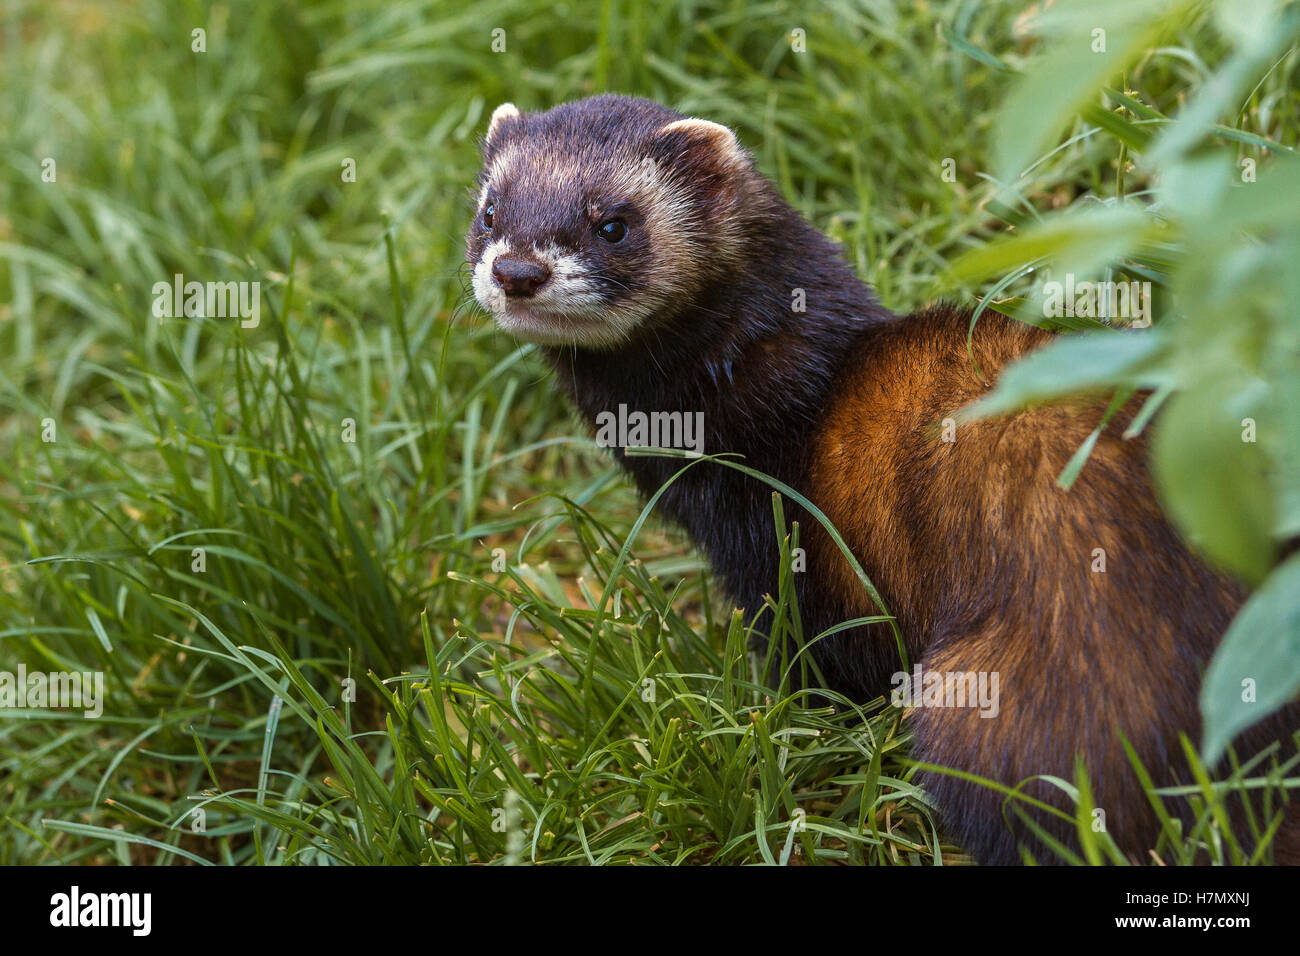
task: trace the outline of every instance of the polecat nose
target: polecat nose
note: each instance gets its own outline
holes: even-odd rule
[[[509,297],[531,297],[549,278],[552,272],[546,267],[536,262],[514,259],[507,259],[499,256],[494,260],[491,272],[496,281]]]

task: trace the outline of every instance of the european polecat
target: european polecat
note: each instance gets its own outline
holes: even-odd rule
[[[1072,490],[1061,490],[1055,479],[1101,418],[1104,403],[1083,400],[961,426],[947,436],[940,424],[984,393],[1003,367],[1050,338],[1045,332],[990,313],[979,322],[968,354],[969,313],[940,305],[900,319],[884,309],[829,242],[784,201],[726,127],[639,99],[605,95],[526,115],[508,103],[494,111],[483,147],[484,166],[468,247],[475,296],[504,330],[539,346],[579,409],[593,423],[618,410],[703,415],[703,452],[743,454],[744,463],[801,491],[830,518],[877,587],[922,672],[997,675],[997,714],[941,698],[911,712],[916,758],[1015,786],[1040,773],[1071,780],[1081,752],[1107,829],[1123,850],[1142,862],[1156,841],[1157,821],[1118,739],[1120,728],[1158,783],[1189,780],[1177,733],[1199,737],[1198,690],[1206,663],[1244,595],[1241,587],[1194,556],[1161,514],[1148,475],[1144,442],[1119,438],[1130,410],[1103,432]],[[689,530],[738,606],[757,611],[777,584],[778,547],[768,486],[735,470],[707,463],[687,470],[661,497],[662,512]],[[1016,863],[1022,844],[1044,862],[1053,856],[994,791],[944,774],[925,777],[947,828],[981,863]],[[797,591],[806,636],[879,610],[828,535],[804,515],[805,567]],[[890,693],[901,662],[892,630],[872,624],[834,635],[811,649],[830,688],[862,701]],[[1242,757],[1277,739],[1289,757],[1300,720],[1292,707],[1235,742]],[[629,456],[614,450],[643,493],[655,492],[683,463],[670,458]],[[1300,825],[1295,802],[1273,845],[1277,860],[1295,861],[1300,853]],[[1054,839],[1073,845],[1072,825],[1039,812],[1035,819]],[[1036,780],[1024,792],[1066,808],[1058,789]]]

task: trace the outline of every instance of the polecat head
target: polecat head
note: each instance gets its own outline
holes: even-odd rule
[[[540,114],[524,114],[507,102],[493,112],[484,146],[477,211],[467,239],[475,296],[504,329],[521,338],[542,344],[611,349],[728,273],[743,255],[741,211],[753,174],[751,161],[728,128],[705,120],[687,118],[652,101],[607,95],[561,105]]]

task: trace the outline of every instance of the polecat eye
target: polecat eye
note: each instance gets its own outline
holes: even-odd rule
[[[483,223],[486,228],[490,230],[493,226],[493,220],[495,209],[495,204],[490,202],[484,210],[482,217]]]
[[[616,243],[622,240],[625,236],[627,232],[627,227],[621,220],[613,219],[601,225],[597,231],[599,236],[606,241],[612,243]]]

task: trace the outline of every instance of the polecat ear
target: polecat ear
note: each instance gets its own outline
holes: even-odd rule
[[[503,128],[513,121],[520,119],[522,115],[518,108],[512,103],[506,102],[498,106],[494,111],[490,119],[485,141],[487,149],[491,149],[498,145],[503,132]]]
[[[746,156],[734,133],[727,127],[711,121],[692,117],[670,122],[659,130],[660,139],[669,141],[680,137],[694,149],[703,149],[720,171],[745,164]]]

